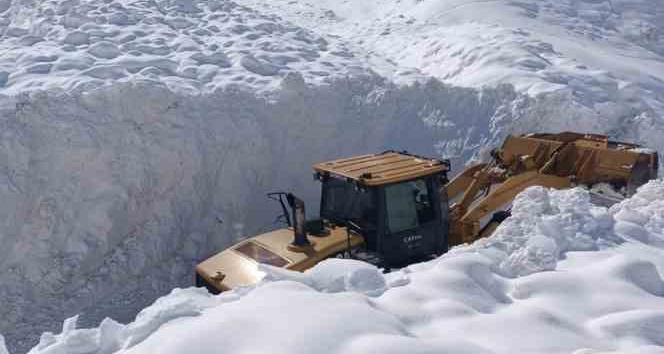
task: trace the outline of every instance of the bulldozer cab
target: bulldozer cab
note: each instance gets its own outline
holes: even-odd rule
[[[374,154],[326,162],[314,165],[316,171],[315,178],[322,182],[320,216],[331,223],[343,226],[363,236],[366,251],[376,254],[385,266],[398,266],[436,254],[443,254],[447,249],[447,241],[448,207],[445,193],[441,193],[447,180],[449,162],[389,151],[381,154]]]

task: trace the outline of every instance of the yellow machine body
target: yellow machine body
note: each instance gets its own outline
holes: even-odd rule
[[[301,250],[294,250],[287,246],[293,241],[293,228],[284,228],[249,238],[211,257],[198,265],[196,269],[199,284],[212,287],[211,291],[216,292],[224,291],[239,286],[258,282],[264,276],[258,269],[258,264],[262,263],[277,267],[298,271],[303,271],[312,267],[320,261],[345,251],[349,246],[354,247],[358,246],[364,241],[361,236],[352,232],[348,233],[345,227],[338,226],[328,229],[329,233],[325,236],[307,235],[312,242],[312,246]]]
[[[317,175],[334,176],[348,182],[356,188],[380,188],[434,176],[442,178],[427,182],[438,189],[435,201],[442,205],[439,220],[446,228],[444,232],[445,248],[464,243],[468,243],[491,234],[502,220],[509,215],[509,211],[499,209],[510,203],[518,193],[531,186],[542,186],[560,189],[579,185],[590,186],[605,182],[625,195],[632,194],[637,187],[657,177],[658,165],[657,153],[634,144],[610,141],[606,136],[565,132],[557,134],[535,134],[507,137],[501,147],[493,151],[491,161],[468,167],[449,182],[444,178],[449,167],[448,162],[403,153],[387,152],[380,154],[363,155],[314,164]],[[309,243],[303,246],[293,244],[294,228],[280,229],[246,239],[200,263],[196,268],[197,284],[216,292],[259,281],[262,276],[256,265],[262,263],[302,272],[323,260],[371,243],[361,229],[350,228],[351,222],[343,227],[323,219],[324,233],[305,233]],[[418,234],[403,236],[407,243],[416,239]],[[493,218],[484,225],[480,222],[493,214]],[[386,219],[381,213],[377,219]],[[413,245],[407,244],[406,250]]]

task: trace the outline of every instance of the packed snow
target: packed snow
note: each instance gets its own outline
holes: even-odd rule
[[[239,0],[234,1],[144,0],[0,0],[0,205],[0,332],[13,354],[33,348],[42,332],[56,332],[67,317],[66,335],[42,335],[42,344],[55,351],[67,343],[84,343],[74,351],[111,352],[130,331],[136,344],[160,326],[162,318],[174,318],[223,301],[189,289],[171,296],[196,305],[144,315],[141,330],[126,330],[138,312],[171,289],[192,284],[192,265],[243,237],[271,228],[277,206],[266,203],[264,192],[292,189],[310,205],[317,205],[317,185],[310,180],[312,162],[347,155],[395,149],[451,159],[456,172],[468,161],[481,158],[509,133],[574,130],[606,134],[664,152],[664,44],[661,34],[664,7],[650,0],[572,1],[534,0],[512,1],[430,0],[331,1]],[[625,211],[619,224],[610,210],[594,209],[561,211],[566,199],[585,201],[583,194],[554,194],[530,192],[550,222],[528,223],[528,215],[516,216],[504,226],[525,236],[518,239],[504,233],[472,247],[491,259],[491,268],[499,277],[536,276],[542,271],[565,267],[575,258],[559,256],[584,250],[599,257],[607,252],[633,252],[638,248],[608,245],[626,237],[657,245],[661,215],[645,222],[642,214]],[[332,271],[269,284],[251,293],[258,303],[272,291],[307,289],[302,296],[347,290],[382,299],[412,280],[408,269],[382,280],[374,270],[327,263]],[[382,342],[388,352],[396,329],[391,323],[351,346],[354,350],[371,349],[366,341]],[[617,317],[601,322],[599,327],[622,328]],[[294,276],[266,269],[273,280]],[[358,324],[357,333],[370,333],[372,324]],[[463,350],[478,352],[480,343]],[[634,197],[630,203],[651,203]],[[559,236],[555,225],[566,226]],[[74,327],[97,327],[83,332]]]
[[[123,325],[106,318],[98,328],[76,329],[76,316],[66,320],[60,334],[45,333],[31,354],[68,353],[217,353],[220,349],[235,353],[311,353],[323,350],[327,353],[581,353],[664,353],[664,199],[664,180],[656,180],[644,186],[631,198],[608,209],[591,204],[589,192],[581,188],[561,191],[532,187],[517,197],[513,206],[514,216],[499,227],[494,235],[475,244],[461,246],[435,260],[415,265],[384,275],[374,267],[357,261],[336,259],[324,261],[304,274],[266,266],[258,266],[266,275],[261,283],[214,296],[198,288],[176,289],[141,312],[133,323]]]

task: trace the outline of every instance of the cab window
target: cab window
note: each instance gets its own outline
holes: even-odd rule
[[[390,232],[395,233],[416,228],[420,225],[435,220],[435,215],[432,200],[426,180],[421,179],[392,185],[385,187],[386,194],[387,214],[387,224]]]
[[[351,220],[363,227],[371,228],[375,228],[375,213],[374,200],[372,191],[361,191],[355,188],[352,184],[338,178],[330,177],[323,183],[323,199],[321,205],[321,216],[330,220],[342,222],[347,220]]]

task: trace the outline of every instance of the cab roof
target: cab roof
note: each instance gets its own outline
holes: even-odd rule
[[[324,175],[329,174],[354,180],[363,185],[370,186],[375,186],[398,182],[429,175],[449,171],[449,162],[414,155],[403,152],[388,151],[383,153],[362,155],[334,160],[315,164],[313,167],[317,172]]]

